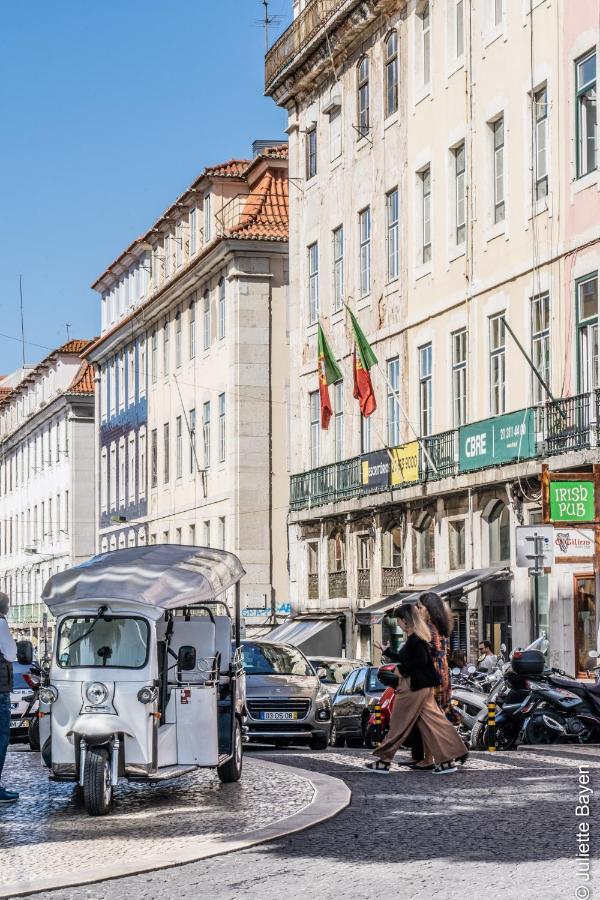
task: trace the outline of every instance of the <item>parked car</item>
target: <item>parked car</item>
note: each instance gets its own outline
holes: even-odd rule
[[[375,705],[379,702],[386,687],[378,680],[378,666],[363,666],[349,674],[335,695],[332,706],[332,723],[330,741],[333,746],[341,747],[346,744],[350,747],[373,746],[378,737],[369,721]]]
[[[10,743],[27,743],[29,739],[29,729],[33,719],[37,714],[38,703],[36,699],[31,676],[31,666],[15,662],[13,666],[13,690],[10,696],[11,708]]]
[[[245,724],[249,740],[283,746],[290,744],[308,744],[313,750],[324,750],[328,746],[331,723],[331,701],[329,692],[319,679],[314,668],[299,649],[291,645],[259,640],[244,640],[242,644],[242,660],[246,678],[246,717]]]
[[[310,656],[309,660],[319,675],[321,682],[327,689],[333,697],[348,675],[355,669],[369,664],[367,660],[332,657],[314,657]],[[324,673],[318,672],[324,669]]]

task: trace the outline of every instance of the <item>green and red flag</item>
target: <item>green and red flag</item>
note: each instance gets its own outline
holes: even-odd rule
[[[376,356],[353,313],[348,309],[353,331],[355,344],[353,357],[354,383],[353,397],[359,400],[360,410],[363,417],[369,417],[376,409],[377,405],[370,374],[370,370],[378,361]]]
[[[318,363],[319,383],[321,414],[321,428],[327,429],[333,412],[330,400],[328,386],[342,379],[342,373],[338,366],[332,351],[319,322],[318,329]]]

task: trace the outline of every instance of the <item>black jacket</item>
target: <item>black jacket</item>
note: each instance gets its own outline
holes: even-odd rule
[[[405,643],[398,653],[392,651],[385,654],[392,662],[396,662],[398,669],[402,675],[410,678],[410,685],[412,692],[423,688],[434,687],[439,684],[439,678],[434,666],[429,647],[429,643],[413,633],[407,639]]]

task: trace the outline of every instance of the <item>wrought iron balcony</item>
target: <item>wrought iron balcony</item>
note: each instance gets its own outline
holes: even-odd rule
[[[592,392],[561,399],[535,407],[531,415],[532,429],[530,444],[532,452],[517,455],[513,462],[519,459],[545,457],[600,446],[600,389]],[[347,460],[326,465],[292,476],[291,485],[290,508],[294,511],[379,492],[400,489],[402,485],[391,487],[389,483],[363,484],[361,464],[363,457],[358,456]],[[419,456],[419,475],[417,483],[439,480],[468,471],[461,467],[460,428],[423,438]],[[524,422],[527,411],[522,410],[503,418],[518,418],[522,412]],[[500,463],[483,462],[479,468],[492,468]],[[469,430],[480,424],[484,428],[492,419],[468,426]]]
[[[348,596],[347,583],[347,572],[345,571],[328,572],[328,592],[330,598],[344,598]]]
[[[309,43],[331,19],[337,11],[347,4],[348,0],[309,0],[303,10],[269,50],[266,55],[265,62],[265,89],[267,93],[272,82]]]

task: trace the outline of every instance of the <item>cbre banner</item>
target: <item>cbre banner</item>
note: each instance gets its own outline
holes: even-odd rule
[[[464,472],[513,461],[517,459],[530,458],[536,456],[535,422],[534,411],[529,409],[500,416],[463,426],[459,429],[459,471]]]

